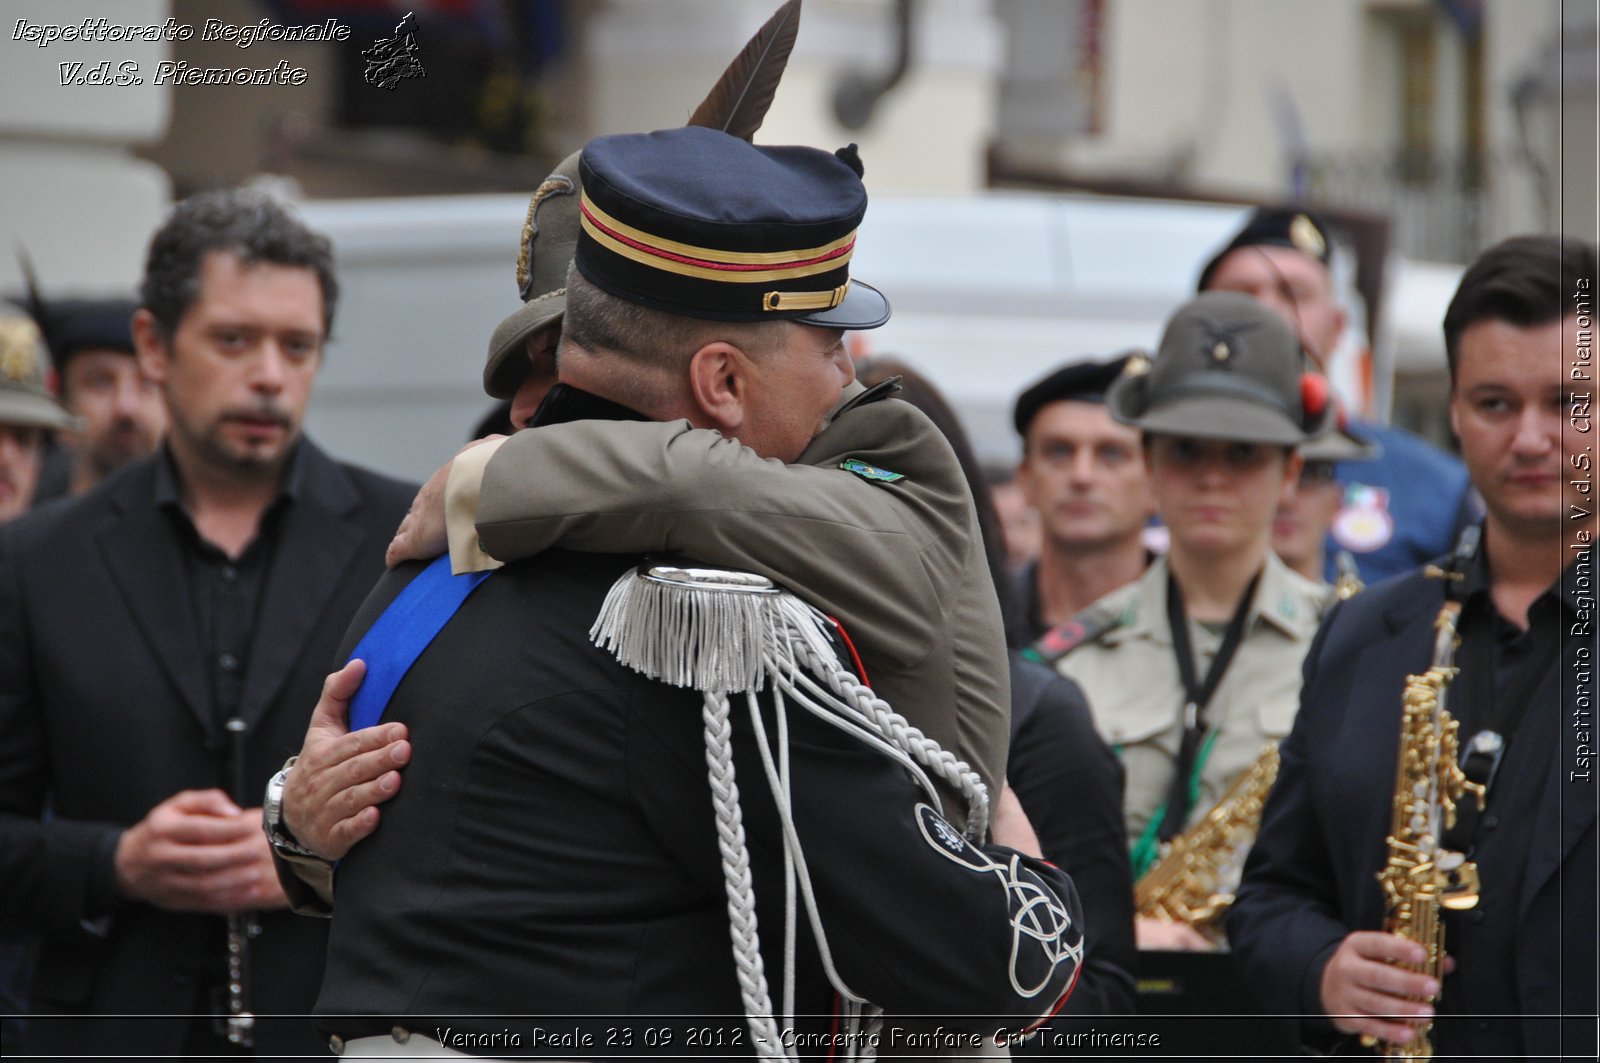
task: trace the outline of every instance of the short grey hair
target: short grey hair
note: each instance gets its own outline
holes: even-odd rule
[[[697,319],[649,308],[605,292],[585,278],[574,263],[568,271],[563,340],[589,352],[608,352],[645,368],[674,372],[685,371],[693,354],[710,342],[725,341],[758,358],[780,347],[785,340],[787,321],[731,322]]]

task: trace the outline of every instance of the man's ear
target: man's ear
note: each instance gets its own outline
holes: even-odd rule
[[[164,382],[170,359],[169,340],[155,317],[148,309],[140,308],[133,315],[130,322],[137,360],[142,373],[149,379],[158,383]]]
[[[692,355],[689,364],[689,378],[691,399],[706,427],[715,427],[725,435],[734,436],[746,422],[752,364],[748,356],[737,347],[724,341],[714,341],[703,346]]]

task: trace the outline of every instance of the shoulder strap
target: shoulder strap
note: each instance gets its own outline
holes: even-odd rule
[[[1095,640],[1118,625],[1121,618],[1121,611],[1097,605],[1085,609],[1072,619],[1049,630],[1032,646],[1022,651],[1024,657],[1052,667],[1060,660],[1079,646]]]
[[[416,660],[474,590],[490,575],[489,571],[452,575],[448,554],[434,560],[405,587],[366,632],[351,655],[366,661],[367,674],[350,707],[349,724],[351,731],[374,725],[380,720],[394,691]]]

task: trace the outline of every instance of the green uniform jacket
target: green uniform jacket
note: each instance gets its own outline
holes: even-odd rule
[[[933,422],[912,406],[851,384],[833,418],[792,466],[764,457],[714,431],[675,422],[586,421],[517,432],[489,460],[479,495],[477,530],[484,550],[503,561],[526,557],[554,545],[581,551],[615,553],[669,552],[765,574],[839,620],[856,646],[873,689],[918,728],[974,767],[996,797],[1006,761],[1010,696],[1007,658],[999,607],[983,552],[971,494],[953,452]],[[952,793],[945,800],[946,815],[964,824],[966,808]],[[869,466],[852,473],[841,468],[849,458]]]

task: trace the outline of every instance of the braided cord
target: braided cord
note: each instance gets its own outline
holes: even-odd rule
[[[775,1023],[759,945],[752,876],[732,758],[730,709],[727,696],[706,691],[703,696],[703,717],[709,781],[712,793],[719,850],[721,854],[736,974],[754,1045],[760,1058],[787,1060]]]
[[[824,660],[809,643],[797,640],[792,644],[801,662],[811,671],[825,678],[829,692],[862,718],[869,728],[951,785],[968,803],[967,837],[977,843],[986,838],[989,821],[989,796],[986,785],[967,763],[924,734],[839,664],[838,659]],[[797,674],[798,681],[821,692],[807,674]]]

